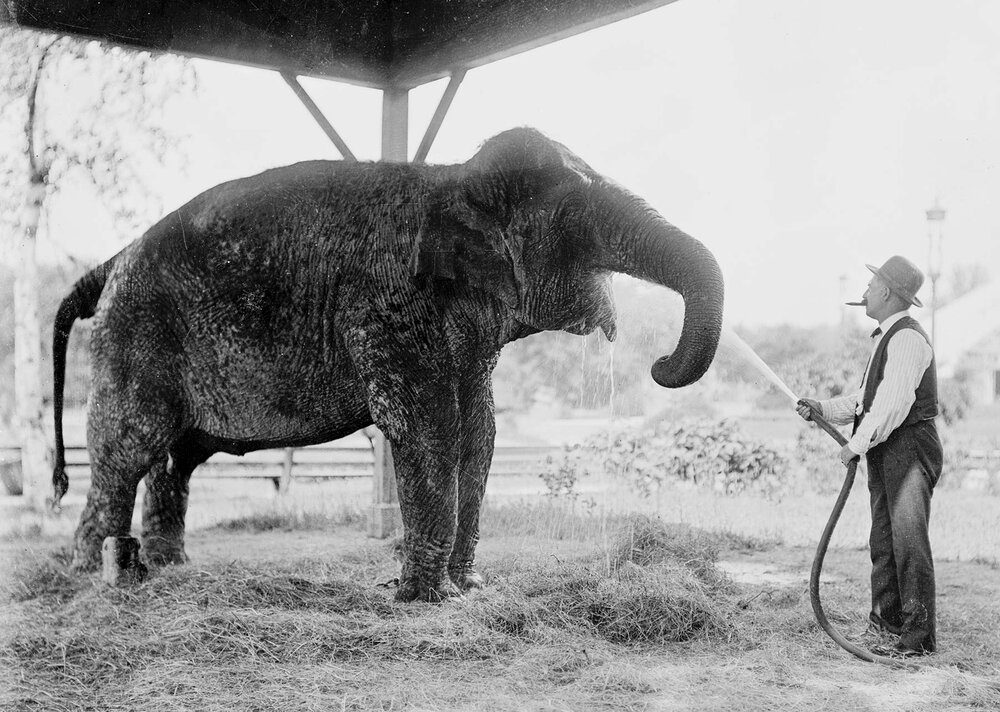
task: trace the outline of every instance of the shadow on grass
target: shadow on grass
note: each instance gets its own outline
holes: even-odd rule
[[[257,512],[220,522],[210,529],[232,532],[242,531],[249,532],[331,530],[343,527],[360,528],[366,524],[365,516],[359,509],[352,507],[342,507],[331,511],[325,510],[316,511],[299,508],[284,508]]]

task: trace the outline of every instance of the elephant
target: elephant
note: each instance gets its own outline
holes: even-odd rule
[[[611,277],[620,272],[665,286],[684,297],[684,319],[676,348],[653,363],[651,376],[661,387],[678,388],[700,379],[714,358],[721,330],[724,295],[722,271],[709,248],[672,225],[641,199],[598,173],[566,147],[529,127],[510,129],[485,141],[466,163],[447,165],[345,161],[306,161],[215,186],[163,218],[135,241],[78,280],[58,307],[53,333],[56,453],[52,479],[57,503],[67,489],[61,425],[67,342],[74,320],[93,318],[87,428],[92,481],[73,542],[73,567],[82,572],[98,567],[103,538],[128,535],[139,481],[145,478],[141,536],[144,555],[152,566],[184,562],[185,519],[191,472],[212,455],[328,442],[375,424],[392,446],[403,526],[403,560],[395,599],[438,601],[483,585],[474,563],[480,512],[495,441],[492,372],[504,344],[548,329],[586,335],[599,328],[610,341],[617,331]]]

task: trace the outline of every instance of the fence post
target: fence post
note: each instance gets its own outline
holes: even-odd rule
[[[282,476],[279,487],[279,494],[286,494],[290,488],[292,481],[292,471],[294,459],[294,448],[288,447],[284,449],[284,459],[283,463]]]
[[[373,499],[369,520],[369,536],[375,538],[387,538],[402,528],[402,522],[398,499],[391,447],[383,434],[376,427],[372,426],[364,430],[372,445],[374,458]]]

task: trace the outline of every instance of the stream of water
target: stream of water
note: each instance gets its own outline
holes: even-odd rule
[[[794,405],[799,399],[792,391],[757,354],[752,348],[729,327],[724,327],[721,336],[720,345],[732,351],[741,357],[789,398]]]

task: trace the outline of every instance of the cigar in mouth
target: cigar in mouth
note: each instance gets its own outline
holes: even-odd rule
[[[844,303],[849,306],[865,306],[867,305],[867,301],[868,300],[864,299],[859,300],[861,301],[849,302]]]

